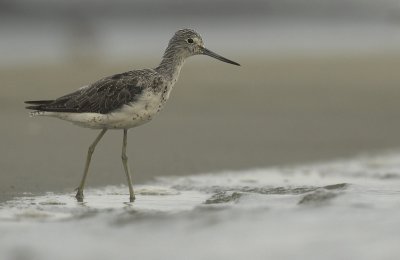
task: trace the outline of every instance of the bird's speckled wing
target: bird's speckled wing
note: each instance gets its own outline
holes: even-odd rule
[[[147,84],[145,84],[152,75],[152,71],[132,71],[119,74],[104,78],[86,87],[81,88],[74,92],[59,98],[50,103],[27,107],[27,108],[41,111],[58,112],[81,113],[89,112],[90,113],[95,113],[106,114],[119,108],[128,103],[133,102],[140,96]]]

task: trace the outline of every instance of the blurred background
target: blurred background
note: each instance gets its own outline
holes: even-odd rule
[[[235,1],[221,0],[186,1],[70,0],[0,0],[0,136],[1,140],[0,161],[0,195],[2,199],[23,192],[70,191],[77,186],[82,174],[87,149],[98,132],[77,127],[69,123],[50,118],[29,118],[23,100],[52,99],[106,76],[125,71],[157,65],[170,38],[177,29],[189,27],[201,33],[208,48],[228,58],[241,63],[242,67],[232,66],[207,57],[192,57],[187,62],[165,110],[151,122],[130,131],[129,142],[130,162],[136,183],[143,183],[157,176],[179,175],[304,163],[396,149],[400,146],[400,72],[400,3],[396,0],[262,0]],[[88,182],[89,186],[126,183],[120,159],[122,131],[110,131],[98,146],[92,161]]]

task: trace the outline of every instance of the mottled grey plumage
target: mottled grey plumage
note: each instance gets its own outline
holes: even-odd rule
[[[40,111],[55,112],[85,113],[85,112],[105,114],[112,112],[126,104],[133,102],[143,91],[143,87],[138,84],[138,78],[143,74],[148,77],[151,73],[144,73],[150,70],[141,70],[139,71],[131,71],[106,77],[88,86],[86,86],[74,92],[61,97],[53,101],[46,101],[35,106],[28,106],[27,108]]]
[[[183,29],[176,32],[169,42],[159,66],[153,69],[147,69],[135,70],[107,77],[54,100],[26,101],[26,103],[32,105],[25,108],[34,110],[31,115],[51,116],[72,122],[81,126],[96,129],[102,129],[100,134],[89,148],[84,174],[76,196],[80,202],[83,198],[83,190],[92,154],[97,144],[108,129],[124,129],[124,138],[122,156],[123,163],[128,182],[130,193],[130,201],[134,201],[134,195],[132,187],[126,153],[127,129],[140,125],[149,121],[160,111],[166,102],[173,87],[179,76],[180,71],[186,58],[195,55],[207,55],[228,63],[236,65],[240,65],[205,48],[201,36],[192,29]]]

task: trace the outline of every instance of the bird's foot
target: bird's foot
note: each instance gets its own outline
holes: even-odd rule
[[[130,197],[130,201],[132,204],[135,200],[135,195],[131,195]]]
[[[77,194],[75,196],[78,202],[83,202],[83,198],[84,198],[83,194],[83,190],[79,188],[77,188]]]

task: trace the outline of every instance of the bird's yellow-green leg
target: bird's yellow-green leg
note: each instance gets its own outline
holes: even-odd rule
[[[91,158],[96,146],[101,139],[104,135],[106,133],[107,129],[103,129],[94,141],[89,147],[88,151],[85,165],[84,172],[82,179],[78,188],[77,189],[76,199],[80,202],[84,201],[83,200],[83,191],[89,168],[90,162],[91,162]]]
[[[127,179],[128,183],[130,198],[130,202],[134,202],[135,198],[134,191],[132,185],[131,177],[130,175],[130,171],[128,163],[128,158],[126,154],[127,146],[127,129],[124,129],[122,152],[122,156],[121,156],[124,169]]]

